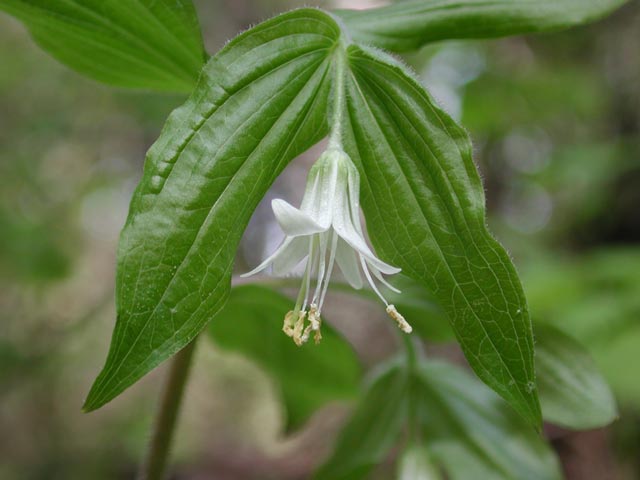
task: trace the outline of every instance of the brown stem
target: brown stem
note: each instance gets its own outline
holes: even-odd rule
[[[139,480],[163,480],[167,464],[177,419],[186,383],[188,376],[197,338],[197,336],[185,347],[174,356],[171,362],[155,423],[153,433],[148,448],[147,454],[139,475]]]

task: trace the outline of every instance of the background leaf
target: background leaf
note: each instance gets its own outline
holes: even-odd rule
[[[544,419],[562,426],[577,429],[587,429],[605,426],[617,417],[616,403],[606,382],[597,369],[589,353],[577,342],[559,330],[549,325],[535,325],[537,380]]]
[[[117,320],[106,364],[90,391],[84,409],[91,410],[103,405],[194,338],[223,306],[229,292],[232,267],[239,240],[254,209],[268,188],[289,161],[319,141],[327,132],[325,107],[329,85],[326,78],[330,65],[328,57],[340,32],[331,17],[318,10],[300,9],[271,19],[240,35],[209,61],[194,93],[184,105],[172,113],[160,137],[148,152],[143,177],[134,194],[128,218],[120,239],[116,285]]]
[[[39,45],[58,60],[75,70],[100,81],[117,86],[189,93],[193,88],[206,58],[196,13],[190,0],[11,0],[0,0],[0,8],[23,22]]]
[[[555,255],[548,257],[538,254],[535,259],[523,273],[527,293],[538,320],[550,323],[584,345],[613,390],[619,403],[627,406],[640,405],[640,386],[634,366],[640,362],[640,286],[640,252],[627,248],[604,249],[573,257]]]
[[[533,431],[527,428],[520,417],[513,413],[498,396],[459,368],[443,362],[422,362],[418,366],[415,377],[414,400],[421,435],[434,463],[441,465],[451,480],[465,480],[470,478],[493,479],[525,479],[537,480],[562,478],[557,459],[547,444]]]
[[[336,400],[355,399],[359,390],[361,368],[354,351],[345,340],[325,322],[322,331],[322,341],[317,345],[309,344],[300,349],[282,331],[282,325],[285,314],[292,309],[294,301],[283,295],[268,288],[256,285],[233,287],[226,305],[209,325],[209,333],[214,342],[222,348],[238,352],[253,360],[265,370],[276,383],[282,394],[287,414],[287,427],[298,428],[314,411],[329,401]]]
[[[414,0],[408,0],[380,8],[364,10],[347,10],[337,12],[345,22],[354,40],[398,52],[416,49],[429,42],[448,39],[475,38],[492,38],[510,35],[558,30],[598,19],[624,4],[625,0]]]
[[[379,372],[355,409],[349,421],[342,431],[334,448],[333,454],[314,476],[315,480],[354,480],[362,478],[375,466],[382,462],[398,439],[407,417],[409,400],[407,393],[409,378],[406,372],[400,372],[395,363],[385,367]]]
[[[535,427],[542,423],[535,383],[532,330],[527,305],[519,279],[508,255],[486,229],[483,188],[472,158],[471,143],[466,133],[448,115],[438,108],[420,84],[409,76],[403,67],[382,54],[351,45],[348,50],[352,76],[347,83],[348,99],[343,131],[346,150],[359,167],[362,179],[362,204],[373,244],[386,261],[403,269],[403,273],[421,282],[434,296],[447,314],[468,361],[479,377],[501,395]]]
[[[364,479],[369,471],[384,460],[393,445],[397,443],[404,427],[409,427],[414,465],[422,458],[426,465],[438,465],[451,480],[475,478],[491,480],[518,480],[524,478],[535,480],[558,480],[562,477],[557,460],[548,445],[494,392],[459,368],[445,362],[420,360],[413,368],[399,358],[387,363],[375,379],[340,435],[333,454],[318,472],[316,479]],[[437,474],[433,469],[429,472],[432,476]]]

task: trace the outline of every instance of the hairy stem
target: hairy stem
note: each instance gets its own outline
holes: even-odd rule
[[[197,337],[174,356],[171,362],[156,418],[153,433],[148,448],[147,454],[139,475],[139,480],[162,480],[164,475],[171,447],[174,432],[179,411],[189,372]]]

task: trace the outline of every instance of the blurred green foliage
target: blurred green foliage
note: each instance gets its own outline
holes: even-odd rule
[[[538,261],[527,264],[523,272],[523,280],[536,321],[549,322],[578,339],[589,349],[614,389],[620,402],[625,406],[640,410],[640,386],[636,374],[630,366],[640,363],[640,250],[628,249],[598,251],[575,258],[544,258],[544,254],[538,255]]]

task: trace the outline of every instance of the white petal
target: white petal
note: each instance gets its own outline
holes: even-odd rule
[[[272,207],[275,217],[284,233],[288,236],[295,237],[304,235],[308,235],[321,232],[327,230],[328,226],[321,225],[314,220],[310,215],[294,207],[282,199],[276,199],[272,201]]]
[[[362,289],[363,283],[359,268],[357,255],[353,249],[343,240],[339,238],[336,253],[336,261],[347,282],[355,289]]]
[[[338,170],[338,165],[326,151],[317,161],[310,172],[304,197],[300,209],[311,217],[319,224],[328,229],[332,222],[332,217],[334,208],[334,204],[339,181]]]
[[[354,224],[356,231],[364,238],[363,232],[361,227],[360,216],[359,193],[360,179],[358,171],[354,164],[351,162],[348,169],[348,197],[349,209],[352,221]]]
[[[355,225],[346,202],[341,202],[337,202],[334,214],[334,219],[333,226],[338,234],[354,249],[366,258],[369,264],[376,269],[385,274],[395,274],[401,271],[400,269],[392,266],[378,259],[368,246]],[[359,222],[359,218],[355,221]],[[342,205],[337,204],[342,203]]]
[[[376,278],[385,286],[390,290],[394,292],[399,294],[401,291],[390,284],[386,281],[378,270],[378,269],[370,265],[371,266],[371,270]]]
[[[276,261],[279,257],[288,255],[288,249],[289,245],[293,242],[294,238],[292,237],[285,237],[283,242],[274,252],[274,253],[267,258],[259,265],[255,268],[249,272],[239,275],[243,278],[251,276],[260,272],[268,267],[272,263]]]
[[[273,275],[278,276],[283,276],[293,272],[300,262],[309,255],[309,237],[295,237],[289,244],[284,252],[273,260],[272,271]]]

